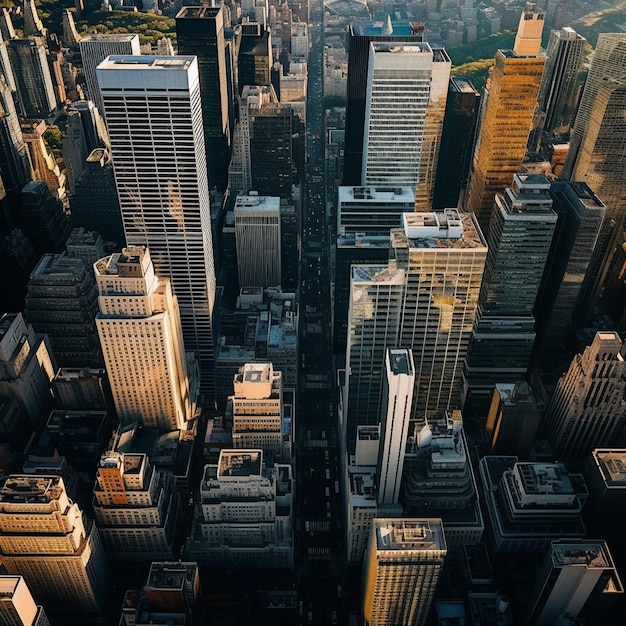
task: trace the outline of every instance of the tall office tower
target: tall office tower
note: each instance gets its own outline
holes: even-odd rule
[[[469,346],[464,374],[464,387],[465,409],[480,404],[481,395],[486,407],[495,382],[515,382],[525,378],[535,339],[533,310],[550,248],[558,215],[551,209],[550,182],[542,175],[515,174],[512,187],[506,189],[503,195],[496,194],[487,240],[488,254],[479,299],[479,309]]]
[[[12,93],[14,93],[17,89],[8,51],[8,44],[0,34],[0,70],[6,83],[7,83]]]
[[[626,171],[626,156],[620,148],[626,139],[626,122],[622,114],[626,104],[626,80],[621,69],[626,62],[626,34],[620,33],[609,34],[603,33],[598,38],[585,86],[570,139],[570,147],[561,178],[567,180],[586,182],[607,207],[599,244],[603,252],[598,273],[593,289],[592,300],[596,300],[601,290],[620,235],[626,214],[626,191],[623,182]]]
[[[245,192],[252,190],[263,196],[275,196],[291,200],[292,192],[293,155],[292,148],[293,110],[290,106],[279,103],[272,87],[245,85],[240,100],[240,115],[233,142],[233,157],[229,172],[230,187],[232,191]]]
[[[426,623],[438,580],[447,551],[442,521],[435,518],[413,519],[396,519],[376,518],[372,523],[368,549],[363,571],[363,586],[364,594],[363,615],[367,626],[384,626],[391,624],[422,626]]]
[[[230,158],[230,143],[231,133],[229,117],[229,101],[233,96],[228,90],[224,32],[224,9],[219,6],[213,7],[205,6],[184,6],[176,16],[176,26],[178,55],[197,55],[204,125],[206,156],[210,186],[222,192],[226,189],[228,181],[228,166]]]
[[[462,366],[475,317],[479,291],[487,252],[487,247],[473,216],[449,209],[441,213],[407,213],[403,214],[404,228],[392,230],[390,260],[386,266],[352,266],[346,365],[350,373],[348,403],[347,430],[348,441],[353,441],[356,424],[378,423],[385,353],[388,348],[402,347],[413,351],[416,375],[410,436],[416,436],[429,416],[457,406],[461,384]]]
[[[240,31],[235,33],[236,41],[236,50],[238,86],[240,96],[245,86],[271,86],[272,55],[271,34],[263,25],[257,22],[243,22],[240,26]]]
[[[70,197],[71,217],[71,226],[76,227],[84,227],[90,230],[99,232],[105,241],[114,242],[115,249],[121,250],[126,242],[110,151],[103,148],[97,148],[90,153],[85,162],[83,171],[75,182],[75,194]]]
[[[139,36],[135,34],[92,34],[80,40],[79,45],[87,91],[88,98],[96,104],[100,113],[104,115],[103,103],[96,73],[96,69],[100,63],[110,55],[129,55],[136,56],[141,54]]]
[[[27,148],[24,141],[11,89],[4,77],[0,75],[0,176],[7,194],[15,199],[25,184],[31,180],[31,168]]]
[[[586,617],[591,621],[601,621],[611,607],[624,593],[623,585],[609,549],[605,541],[581,539],[570,541],[553,541],[539,571],[534,585],[526,602],[527,612],[526,624],[534,626],[553,626],[562,618],[573,619]]]
[[[238,276],[240,287],[273,287],[281,285],[281,237],[280,198],[261,196],[254,192],[237,195],[234,208]]]
[[[233,447],[239,449],[261,449],[266,458],[289,463],[291,456],[291,445],[292,435],[289,424],[284,415],[282,373],[274,370],[271,363],[249,364],[242,367],[233,379],[234,395],[229,398],[232,409],[232,435]]]
[[[391,186],[373,185],[371,186],[342,186],[338,187],[337,210],[337,233],[342,236],[352,235],[356,238],[361,239],[372,236],[388,236],[391,228],[398,228],[402,226],[402,214],[406,212],[413,212],[415,208],[415,188],[408,186]]]
[[[13,26],[11,17],[9,11],[5,6],[2,10],[0,17],[0,32],[3,40],[6,41],[17,37],[15,30]]]
[[[471,82],[460,76],[450,78],[439,153],[433,197],[433,208],[440,209],[458,206],[461,188],[465,183],[471,160],[471,152],[480,100],[480,95]]]
[[[22,124],[22,135],[28,150],[30,162],[32,169],[32,179],[35,181],[43,181],[54,196],[64,201],[66,194],[66,178],[65,171],[60,168],[53,153],[44,140],[44,135],[48,127],[43,119],[35,122]]]
[[[528,458],[540,425],[542,412],[529,385],[522,380],[515,383],[496,383],[493,390],[485,427],[485,440],[490,454],[501,455],[514,455],[524,459]]]
[[[586,534],[581,514],[587,492],[582,475],[569,473],[564,465],[559,463],[531,463],[519,462],[515,456],[485,456],[480,461],[480,477],[486,520],[485,540],[492,558],[509,557],[514,554],[528,554],[543,555],[553,540],[583,538]]]
[[[619,564],[623,563],[626,556],[626,548],[623,544],[623,522],[626,511],[626,448],[599,448],[592,451],[583,464],[582,471],[589,492],[589,496],[583,510],[583,516],[588,532],[588,536],[602,536],[608,543]]]
[[[76,614],[85,615],[101,615],[108,592],[110,572],[98,531],[91,521],[85,519],[80,508],[69,499],[63,479],[56,476],[11,475],[7,478],[0,489],[0,553],[7,573],[22,575],[36,600],[46,607],[48,611],[69,617]],[[19,526],[14,522],[20,520]]]
[[[32,118],[47,118],[57,107],[57,100],[46,56],[45,40],[40,37],[28,37],[30,38],[12,39],[8,41],[8,50],[17,89],[17,99],[21,115]]]
[[[600,257],[598,241],[606,211],[605,205],[585,183],[567,182],[556,182],[551,185],[550,194],[553,201],[552,209],[557,213],[558,218],[553,239],[534,310],[536,337],[533,359],[538,361],[544,371],[563,371],[572,356],[564,347],[568,331],[573,323],[582,322],[590,305],[590,297],[599,266]]]
[[[173,558],[174,540],[180,504],[180,498],[175,485],[175,478],[172,474],[157,470],[146,454],[123,453],[110,450],[103,453],[98,464],[93,501],[94,517],[106,552],[110,559],[118,563],[131,563]]]
[[[46,421],[53,404],[53,400],[50,390],[50,382],[54,376],[56,365],[47,336],[36,335],[32,327],[26,323],[21,313],[16,314],[4,314],[0,319],[0,394],[16,398],[22,410],[27,416],[32,426],[36,429]]]
[[[591,345],[585,348],[584,352],[575,356],[568,369],[559,380],[543,419],[543,430],[551,445],[555,457],[568,462],[580,461],[588,456],[594,448],[612,446],[619,442],[626,423],[626,409],[623,399],[626,389],[626,365],[624,359],[625,349],[617,332],[597,332]]]
[[[70,257],[64,254],[45,254],[31,274],[26,299],[24,314],[28,322],[32,325],[36,333],[47,334],[59,367],[101,367],[103,362],[95,324],[95,318],[98,311],[98,292],[91,267],[86,265],[82,260]]]
[[[422,41],[423,29],[412,29],[409,24],[398,24],[394,26],[390,24],[381,26],[354,24],[349,25],[349,37],[346,123],[343,180],[343,184],[351,186],[362,184],[362,170],[367,94],[367,87],[370,47],[371,42],[396,43],[401,44],[405,42],[413,43]]]
[[[583,60],[586,39],[571,28],[566,27],[556,30],[551,30],[546,52],[546,62],[539,90],[532,133],[529,138],[528,148],[536,151],[543,137],[549,140],[552,136],[570,132],[576,112],[579,91],[582,85],[579,75]]]
[[[67,240],[66,245],[67,253],[68,257],[82,260],[86,267],[91,271],[94,263],[105,256],[103,240],[98,232],[94,231],[89,231],[81,227],[77,227],[72,230]]]
[[[70,194],[75,193],[75,184],[85,168],[86,160],[94,149],[107,147],[108,139],[103,119],[95,105],[90,101],[79,101],[71,104],[66,108],[67,120],[63,135],[62,151],[67,174],[67,186]]]
[[[361,184],[366,185],[409,186],[416,191],[416,210],[431,210],[435,174],[446,102],[451,62],[444,49],[433,49],[426,43],[416,42],[395,46],[388,43],[371,42],[370,47],[364,134]]]
[[[380,426],[358,426],[354,454],[348,455],[348,461],[343,478],[344,509],[345,513],[345,552],[347,563],[362,564],[368,544],[371,523],[377,515],[378,508],[377,503],[376,482],[380,437]]]
[[[198,564],[193,562],[179,562],[157,561],[152,563],[146,582],[139,593],[133,590],[127,591],[122,606],[122,615],[118,626],[131,626],[142,624],[160,624],[166,623],[199,625],[202,612],[202,594]]]
[[[20,217],[21,229],[31,242],[37,251],[41,254],[48,252],[61,252],[64,248],[65,243],[70,231],[69,217],[66,212],[61,201],[51,191],[45,182],[36,180],[28,183],[22,188],[21,197],[21,212]]]
[[[45,29],[36,9],[35,0],[25,0],[23,4],[24,20],[24,34],[26,37],[37,36],[45,38],[47,34],[47,29]]]
[[[63,43],[70,49],[76,49],[81,38],[76,29],[74,18],[76,12],[75,8],[65,8],[63,12],[62,29],[63,27],[62,39]]]
[[[463,426],[461,411],[455,410],[433,416],[419,434],[415,451],[405,456],[402,501],[404,514],[415,517],[430,514],[441,518],[446,530],[446,542],[449,550],[455,550],[461,546],[477,544],[481,541],[484,530],[484,522],[479,503],[478,492]]]
[[[50,626],[49,622],[44,609],[36,604],[23,577],[18,575],[0,575],[0,620],[7,626]]]
[[[487,233],[496,193],[503,193],[506,187],[510,186],[524,159],[538,92],[545,60],[538,56],[541,42],[541,28],[543,21],[543,12],[527,8],[521,16],[514,50],[497,50],[495,57],[495,64],[490,71],[485,90],[486,105],[482,111],[465,201],[465,209],[476,214],[483,232]]]
[[[51,382],[52,391],[58,407],[67,410],[102,410],[107,409],[107,381],[104,369],[70,368],[59,368]]]
[[[386,376],[384,380],[383,399],[383,409],[381,417],[381,430],[382,438],[378,463],[377,486],[376,492],[379,507],[387,505],[398,505],[404,462],[404,455],[407,445],[415,376],[413,357],[411,350],[398,349],[400,350],[387,350],[385,358]]]
[[[182,428],[195,414],[194,382],[188,379],[177,298],[172,293],[170,280],[156,275],[148,248],[132,247],[98,261],[94,266],[99,295],[100,314],[95,318],[116,408],[118,419],[124,424],[139,420],[144,426],[171,430]]]
[[[293,534],[294,512],[293,492],[294,482],[291,465],[266,464],[261,450],[234,450],[222,449],[217,465],[206,465],[200,487],[199,518],[194,526],[194,533],[189,548],[191,558],[214,568],[234,570],[245,569],[292,569],[294,562],[294,547]]]
[[[214,340],[213,317],[216,293],[209,190],[207,178],[197,62],[194,57],[112,57],[98,67],[98,79],[105,108],[121,211],[128,245],[148,245],[154,258],[157,275],[169,278],[180,307],[181,321],[186,348],[198,355],[201,373],[200,389],[210,402],[214,395]],[[176,154],[176,163],[162,157],[166,154]],[[148,127],[144,122],[148,118],[154,121]]]
[[[283,198],[280,201],[280,219],[281,239],[280,243],[281,259],[281,279],[280,283],[282,288],[289,291],[297,290],[299,277],[299,245],[300,221],[300,202]]]

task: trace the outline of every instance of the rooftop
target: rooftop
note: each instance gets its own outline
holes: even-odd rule
[[[434,518],[430,519],[384,519],[376,518],[374,522],[378,550],[427,551],[446,551],[446,546],[441,519]]]
[[[176,16],[176,19],[214,19],[220,10],[220,7],[211,7],[207,5],[201,6],[193,6],[183,7]]]
[[[583,540],[566,543],[564,542],[553,542],[551,549],[551,556],[554,567],[563,567],[569,565],[583,565],[589,569],[604,569],[612,567],[610,560],[605,551],[605,545],[603,541],[594,541]]]
[[[192,583],[197,574],[198,564],[194,562],[152,562],[146,586],[155,589],[182,589],[186,583]]]
[[[62,478],[55,476],[13,475],[8,477],[0,490],[0,502],[46,503],[58,499],[64,489]]]
[[[261,476],[262,456],[262,450],[222,450],[218,462],[218,477],[233,477],[237,476],[242,477],[254,475]]]
[[[409,375],[413,373],[413,367],[411,355],[408,350],[402,349],[396,350],[389,350],[389,363],[391,372],[395,375],[400,375],[402,374]]]
[[[158,56],[144,55],[140,56],[126,55],[111,55],[101,62],[97,69],[152,70],[150,71],[165,70],[187,70],[191,65],[195,57],[191,56]]]
[[[593,451],[593,456],[607,486],[615,488],[622,488],[626,487],[626,449],[597,449]]]

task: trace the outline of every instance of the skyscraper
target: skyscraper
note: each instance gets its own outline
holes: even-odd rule
[[[606,206],[606,213],[599,243],[603,252],[599,270],[593,289],[595,301],[603,285],[626,215],[626,188],[623,183],[626,173],[626,156],[621,148],[626,139],[626,121],[622,113],[626,107],[626,79],[622,70],[626,61],[626,33],[603,33],[599,35],[571,136],[569,150],[561,178],[587,184]]]
[[[530,3],[521,15],[514,50],[497,50],[495,57],[495,65],[491,68],[485,91],[486,104],[482,112],[465,201],[465,209],[476,214],[483,232],[487,234],[495,193],[503,193],[505,188],[511,185],[515,173],[519,172],[525,153],[545,60],[538,56],[541,42],[541,28],[545,15]]]
[[[536,626],[553,626],[561,616],[573,619],[586,616],[590,620],[603,619],[598,609],[607,611],[619,596],[623,595],[624,591],[620,577],[606,542],[599,540],[552,541],[527,601],[528,610],[526,624]],[[604,600],[604,608],[598,600]]]
[[[62,477],[53,476],[12,475],[5,479],[0,490],[0,552],[4,566],[8,573],[22,575],[35,598],[51,612],[58,614],[92,616],[100,614],[104,607],[110,580],[110,571],[98,532],[93,523],[85,519],[80,508],[69,499]],[[20,519],[20,525],[15,523],[16,518]]]
[[[138,34],[109,34],[96,33],[83,38],[79,42],[79,46],[87,90],[87,97],[96,104],[100,113],[104,116],[103,104],[96,74],[96,68],[109,55],[141,55],[139,38]]]
[[[49,626],[49,622],[43,607],[36,605],[33,599],[29,589],[23,577],[16,575],[0,575],[0,618],[3,624],[10,626]]]
[[[567,372],[560,378],[544,416],[543,430],[551,445],[554,456],[564,461],[579,461],[586,458],[594,448],[614,446],[618,442],[626,424],[626,409],[623,400],[626,389],[626,366],[623,343],[617,332],[597,332],[592,344],[584,349],[583,354],[574,357]]]
[[[281,285],[281,236],[280,199],[276,197],[261,196],[254,192],[238,195],[235,201],[234,211],[238,274],[240,287],[274,287]]]
[[[371,527],[369,544],[363,571],[363,584],[364,594],[363,615],[367,626],[386,626],[390,624],[422,626],[426,623],[437,583],[447,551],[443,526],[440,519],[395,519],[375,518]]]
[[[382,438],[380,448],[377,481],[377,497],[379,506],[398,504],[404,463],[404,454],[407,444],[415,375],[412,351],[401,350],[387,350],[385,358],[386,375],[384,383],[381,429]]]
[[[158,275],[171,280],[172,288],[178,300],[186,349],[197,353],[201,371],[201,389],[210,402],[214,394],[214,334],[213,321],[216,293],[209,192],[206,167],[198,69],[195,57],[112,56],[98,67],[97,71],[111,143],[114,169],[127,245],[148,245]]]
[[[346,364],[349,374],[347,433],[348,441],[354,441],[356,424],[378,423],[386,349],[399,347],[412,349],[416,372],[410,436],[416,436],[429,416],[441,411],[457,407],[461,385],[462,365],[473,325],[487,250],[486,244],[472,216],[449,209],[441,213],[403,213],[404,228],[391,230],[391,258],[385,266],[353,266],[352,271]]]
[[[230,158],[230,142],[232,129],[229,124],[229,100],[233,98],[228,89],[224,34],[224,8],[211,6],[184,6],[176,16],[176,26],[178,53],[182,55],[197,55],[205,135],[205,143],[210,186],[222,192],[226,189],[228,178],[228,166]]]
[[[551,31],[546,51],[546,62],[539,90],[533,130],[529,139],[529,150],[536,150],[544,133],[546,138],[558,133],[569,132],[575,116],[579,89],[582,85],[579,75],[582,63],[586,39],[569,27]]]
[[[349,37],[346,123],[343,185],[362,185],[363,141],[364,137],[368,68],[370,49],[370,42],[386,42],[391,43],[422,42],[423,29],[413,29],[407,24],[397,24],[393,26],[390,21],[382,26],[357,23],[349,25]]]
[[[553,239],[533,314],[536,321],[535,328],[537,334],[533,358],[538,360],[544,371],[556,371],[569,361],[570,354],[564,347],[567,331],[572,329],[570,324],[583,322],[592,305],[592,294],[603,251],[599,250],[598,242],[606,210],[605,205],[585,183],[567,182],[556,182],[551,185],[550,194],[553,201],[552,207],[558,217]]]
[[[433,49],[426,43],[406,43],[401,45],[373,42],[370,45],[363,147],[363,156],[361,184],[366,185],[410,186],[416,193],[416,209],[431,210],[434,181],[447,95],[451,61],[443,49]]]
[[[94,265],[99,295],[100,310],[96,322],[118,417],[123,425],[138,420],[145,426],[170,430],[181,428],[194,416],[195,400],[188,376],[176,297],[172,294],[170,281],[155,274],[149,251],[145,248],[135,247],[102,259]]]
[[[261,23],[244,21],[235,34],[238,83],[239,93],[241,94],[245,86],[271,86],[272,55],[271,32]]]
[[[478,305],[479,309],[468,352],[464,376],[464,399],[482,394],[486,404],[496,382],[514,382],[524,379],[531,355],[534,341],[534,319],[532,314],[553,237],[557,216],[551,208],[550,183],[543,175],[515,174],[512,187],[507,188],[503,195],[496,195],[487,238],[488,252]]]
[[[17,89],[17,95],[20,112],[24,117],[39,118],[47,118],[58,105],[46,56],[45,40],[40,37],[19,38],[8,40],[8,49]]]

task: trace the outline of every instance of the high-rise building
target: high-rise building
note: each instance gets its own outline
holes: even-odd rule
[[[375,518],[371,526],[369,545],[363,571],[363,615],[367,626],[385,626],[389,624],[399,624],[422,626],[426,623],[438,580],[447,551],[443,525],[440,519],[432,518],[417,519],[413,518],[399,519]]]
[[[485,427],[485,439],[490,454],[501,455],[514,455],[524,459],[528,458],[537,433],[539,429],[542,412],[529,385],[522,380],[515,383],[495,383],[491,398],[491,402],[487,415]]]
[[[548,138],[561,133],[568,133],[573,123],[582,82],[579,75],[583,60],[586,39],[571,28],[566,27],[551,31],[546,51],[546,62],[539,90],[533,130],[530,136],[528,146],[530,150],[536,150],[543,137]]]
[[[88,269],[91,270],[94,263],[105,256],[103,240],[97,231],[90,231],[79,227],[72,230],[67,240],[66,245],[67,253],[68,257],[82,260]]]
[[[52,390],[57,406],[63,409],[72,410],[103,410],[107,408],[107,381],[104,369],[68,368],[59,368],[52,381]]]
[[[75,182],[75,193],[70,197],[71,217],[71,224],[75,227],[84,227],[90,230],[99,232],[105,241],[114,243],[114,248],[120,251],[126,242],[110,151],[104,148],[96,148],[88,156],[83,166],[83,170]]]
[[[415,211],[415,188],[407,186],[391,186],[373,185],[371,186],[342,186],[338,187],[337,210],[337,233],[342,236],[354,235],[355,238],[361,239],[372,236],[383,236],[388,235],[391,228],[400,228],[402,224],[402,213]]]
[[[209,189],[206,168],[198,67],[195,57],[111,56],[98,67],[97,71],[112,149],[113,163],[127,245],[147,245],[150,249],[157,274],[170,280],[180,307],[181,321],[186,348],[197,353],[201,372],[200,388],[210,402],[214,395],[214,336],[213,319],[216,295]],[[176,154],[175,161],[164,157],[168,154]],[[146,126],[146,119],[153,121]]]
[[[626,166],[626,154],[619,148],[626,140],[626,122],[622,114],[626,105],[626,81],[621,69],[626,62],[626,33],[601,33],[598,38],[576,118],[571,134],[570,147],[561,178],[587,184],[606,206],[606,212],[599,243],[603,253],[593,290],[592,300],[596,300],[603,285],[626,215],[626,190],[623,183]]]
[[[43,254],[49,252],[62,252],[70,230],[69,216],[65,210],[62,202],[49,188],[45,182],[38,180],[29,182],[22,188],[21,197],[20,225],[22,230],[39,253]]]
[[[32,179],[35,181],[43,181],[58,199],[64,200],[66,195],[66,178],[65,171],[60,168],[51,150],[47,145],[44,138],[47,127],[45,120],[39,120],[22,124],[22,134],[28,150],[30,162],[32,170]]]
[[[590,297],[602,254],[599,254],[598,241],[606,210],[605,205],[585,183],[567,182],[556,182],[551,185],[550,194],[553,201],[552,209],[558,217],[554,234],[534,310],[536,337],[534,355],[544,371],[556,371],[569,362],[570,356],[564,346],[567,332],[572,324],[583,321],[590,304]]]
[[[228,182],[228,166],[230,158],[230,146],[231,132],[229,118],[229,100],[233,98],[228,89],[224,33],[224,9],[219,6],[204,6],[184,6],[176,16],[176,26],[178,53],[182,55],[195,55],[198,59],[198,64],[205,135],[205,144],[210,186],[224,192]]]
[[[550,248],[558,215],[551,209],[550,182],[542,175],[515,174],[512,187],[506,189],[503,195],[496,195],[487,238],[488,252],[478,305],[479,309],[468,351],[464,377],[465,410],[471,405],[476,406],[480,396],[487,402],[496,382],[513,382],[524,379],[531,356],[535,336],[533,310]]]
[[[47,32],[38,14],[35,3],[35,0],[24,0],[24,32],[25,36],[38,36],[44,38],[46,37]]]
[[[64,254],[45,254],[31,274],[26,299],[24,315],[36,332],[47,334],[59,367],[101,367],[103,363],[95,325],[95,318],[98,311],[98,292],[91,267],[86,265],[82,260],[70,257]]]
[[[79,45],[86,85],[88,98],[97,105],[100,114],[104,115],[103,105],[95,69],[108,55],[141,55],[139,36],[135,34],[110,34],[94,33],[80,40]]]
[[[398,44],[371,42],[370,46],[364,133],[361,184],[366,185],[408,186],[415,190],[417,210],[431,210],[435,175],[447,96],[451,62],[444,49],[432,49],[429,44],[421,42]]]
[[[541,42],[541,28],[545,14],[529,4],[521,15],[514,50],[497,50],[495,57],[495,65],[491,68],[485,91],[486,103],[480,119],[465,203],[465,209],[476,214],[483,232],[487,233],[496,193],[503,193],[505,188],[510,186],[524,159],[545,59],[538,56]]]
[[[180,498],[175,487],[175,479],[172,474],[157,470],[146,454],[123,453],[109,450],[102,455],[98,464],[93,503],[94,516],[103,544],[110,559],[116,562],[131,563],[173,558],[175,533],[180,504]]]
[[[25,184],[31,180],[31,168],[27,148],[24,141],[14,101],[12,89],[4,77],[0,77],[0,174],[5,190],[9,196],[15,199],[21,191]],[[0,46],[5,45],[0,42]]]
[[[95,616],[102,613],[110,581],[110,571],[98,532],[94,524],[85,518],[80,508],[69,498],[62,478],[55,476],[10,475],[0,487],[0,551],[4,567],[9,574],[22,575],[36,600],[46,607],[50,614]],[[20,519],[19,525],[14,521]]]
[[[485,242],[472,215],[450,209],[440,213],[403,213],[404,228],[391,230],[391,259],[383,266],[352,266],[352,270],[346,363],[349,374],[347,417],[347,441],[354,441],[356,425],[378,423],[386,349],[400,347],[412,350],[416,372],[410,436],[415,437],[429,416],[458,406],[462,368],[476,312],[478,297],[487,251]]]
[[[5,626],[50,626],[44,608],[36,604],[23,577],[18,575],[0,575],[0,618]]]
[[[44,423],[52,408],[53,400],[50,390],[50,383],[57,367],[46,335],[37,335],[31,326],[26,323],[21,313],[17,314],[4,314],[0,319],[0,394],[16,398],[22,410],[28,418],[32,427],[36,429]]]
[[[180,317],[177,299],[172,293],[170,281],[155,274],[149,250],[136,246],[102,259],[94,265],[99,297],[98,301],[100,310],[96,322],[118,417],[124,425],[138,420],[145,426],[171,430],[182,428],[195,414],[194,382],[188,379],[186,358],[180,326]]]
[[[8,40],[8,50],[16,84],[19,109],[23,116],[33,118],[46,118],[57,108],[57,100],[46,56],[45,40],[40,37],[19,38]]]
[[[539,571],[533,588],[530,592],[526,605],[528,609],[526,622],[527,626],[553,626],[561,618],[574,619],[585,616],[594,621],[601,620],[602,616],[598,609],[607,611],[624,592],[620,577],[606,542],[599,540],[580,539],[569,541],[564,540],[552,542]]]
[[[293,525],[294,521],[293,480],[291,465],[266,464],[261,450],[232,450],[224,449],[220,453],[217,465],[206,465],[200,487],[199,518],[196,524],[190,546],[190,557],[213,568],[234,570],[241,569],[292,569],[294,561]]]
[[[245,86],[271,86],[272,55],[271,34],[261,22],[249,22],[244,21],[235,34],[238,86],[240,95]]]
[[[293,162],[292,139],[294,116],[291,106],[279,103],[272,86],[253,86],[245,85],[240,100],[240,114],[233,141],[233,156],[229,171],[229,185],[232,192],[246,192],[253,190],[262,195],[291,199]]]
[[[237,449],[261,449],[265,457],[288,463],[291,458],[292,425],[284,415],[282,373],[274,370],[271,363],[250,363],[243,366],[234,378],[234,395],[229,399],[232,409],[232,435],[233,447]]]
[[[281,285],[281,238],[280,199],[276,197],[261,196],[254,192],[237,195],[234,208],[238,276],[240,287],[274,287]]]
[[[596,448],[613,446],[619,442],[626,423],[626,407],[623,400],[626,389],[626,364],[624,360],[625,348],[617,332],[597,332],[591,345],[585,348],[584,352],[575,356],[568,369],[559,380],[545,413],[542,425],[556,458],[570,462],[583,460]]]
[[[578,539],[585,536],[586,532],[581,513],[587,492],[582,475],[569,473],[564,465],[559,463],[543,463],[521,462],[514,456],[487,456],[480,459],[480,477],[486,524],[485,540],[493,559],[510,556],[514,554],[543,555],[553,539]]]
[[[404,464],[404,456],[407,445],[415,376],[413,358],[411,350],[387,350],[385,358],[386,375],[384,380],[383,401],[381,420],[381,432],[382,438],[378,463],[377,486],[377,499],[379,507],[398,504]]]
[[[349,25],[349,35],[346,124],[343,181],[343,185],[362,185],[363,145],[366,114],[368,66],[371,42],[385,42],[393,44],[422,42],[423,29],[414,29],[407,23],[393,25],[389,22],[381,26],[357,23]]]
[[[454,208],[458,206],[461,188],[465,183],[469,169],[476,122],[480,100],[480,94],[470,81],[460,76],[450,77],[439,155],[433,197],[433,209]]]

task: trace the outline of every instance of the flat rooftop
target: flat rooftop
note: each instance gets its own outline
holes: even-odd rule
[[[414,206],[415,198],[415,192],[409,186],[338,186],[338,196],[339,202],[350,202],[359,201],[366,202],[370,201],[374,202],[378,202],[382,201],[392,203],[410,204]]]
[[[441,519],[432,518],[430,519],[374,519],[374,525],[378,550],[425,551],[437,551],[446,550],[446,546]]]
[[[413,367],[409,353],[409,351],[404,349],[397,350],[389,350],[389,359],[390,369],[393,374],[398,375],[404,374],[407,375],[413,373]]]
[[[132,41],[133,39],[138,38],[138,34],[113,34],[109,33],[103,34],[99,33],[95,33],[81,38],[80,43],[95,41],[108,42],[106,41],[117,42],[123,42]]]
[[[597,449],[593,451],[593,456],[607,486],[611,488],[626,488],[626,449]]]
[[[175,17],[178,19],[214,19],[219,12],[221,7],[212,7],[204,5],[205,6],[191,6],[183,7]]]
[[[139,56],[127,55],[111,55],[101,62],[97,69],[149,70],[153,71],[174,70],[187,70],[191,65],[195,57],[191,56],[157,56],[143,55]]]
[[[218,462],[218,477],[243,477],[255,475],[261,475],[262,457],[262,451],[258,450],[222,450]]]
[[[243,366],[243,381],[249,383],[255,383],[268,382],[272,380],[272,366],[268,363],[250,363]]]
[[[46,503],[58,499],[62,492],[62,478],[55,476],[12,475],[6,479],[0,491],[0,502]]]
[[[551,558],[555,567],[563,567],[569,565],[583,565],[589,569],[602,569],[613,568],[605,551],[605,546],[603,541],[594,541],[582,540],[567,543],[561,542],[554,542],[551,546]]]

